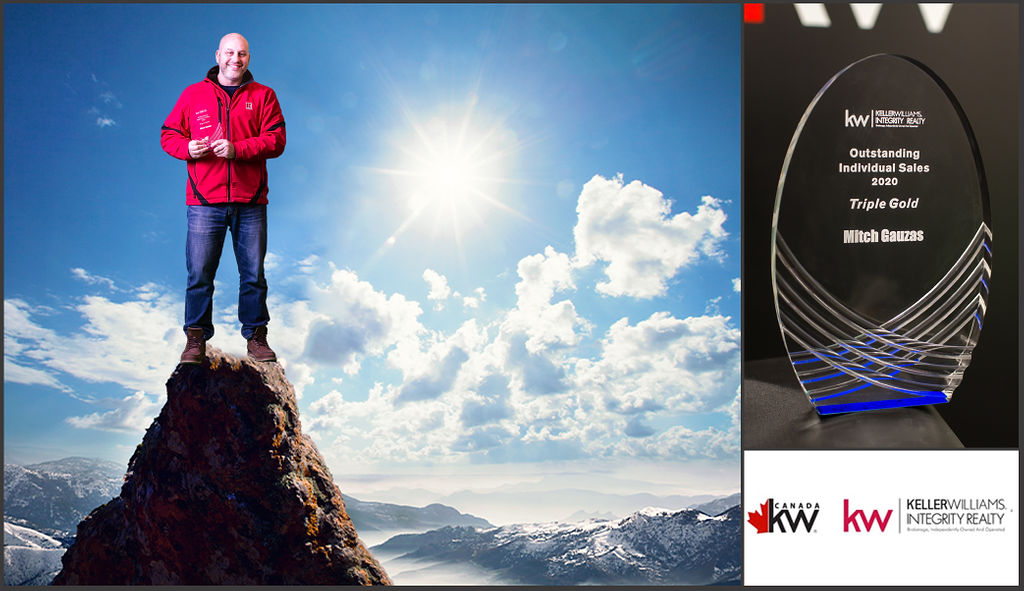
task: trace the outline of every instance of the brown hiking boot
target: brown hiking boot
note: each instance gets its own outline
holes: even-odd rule
[[[186,329],[187,341],[185,348],[180,357],[180,363],[185,364],[201,364],[205,358],[206,347],[203,328],[197,327],[190,327]]]
[[[256,361],[264,362],[277,361],[275,352],[271,349],[267,342],[267,330],[266,326],[260,326],[255,328],[252,336],[248,341],[247,348],[248,356]]]

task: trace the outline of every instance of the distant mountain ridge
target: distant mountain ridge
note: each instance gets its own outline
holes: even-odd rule
[[[559,521],[570,523],[574,523],[593,519],[606,520],[614,520],[617,516],[609,512],[591,512],[580,510]]]
[[[71,457],[63,459],[28,465],[4,464],[4,520],[64,539],[72,537],[79,522],[95,508],[118,495],[123,481],[126,466],[113,462],[90,458]]]
[[[494,526],[484,519],[471,515],[462,513],[451,507],[436,503],[422,507],[376,502],[361,501],[349,495],[345,495],[346,508],[355,525],[359,531],[389,530],[394,531],[425,531],[447,526],[466,526],[480,528],[490,528]]]
[[[717,515],[736,505],[739,505],[741,501],[741,494],[737,492],[726,497],[718,498],[702,504],[691,506],[690,508],[695,509],[709,515]]]
[[[669,511],[654,509],[643,510],[620,520],[594,520],[573,524],[554,523],[513,525],[484,530],[462,527],[448,527],[422,534],[399,535],[371,549],[381,557],[423,563],[472,564],[490,571],[507,584],[549,585],[621,585],[626,584],[683,585],[738,584],[740,579],[741,518],[739,504],[715,516],[692,509]]]
[[[579,511],[607,516],[625,517],[646,507],[690,508],[714,501],[717,496],[710,494],[685,495],[681,494],[629,493],[568,487],[539,488],[535,485],[519,485],[486,492],[466,490],[457,491],[435,500],[472,514],[488,514],[488,507],[503,507],[506,517],[500,521],[508,523],[522,520],[506,516],[518,514],[530,516],[521,521],[561,521],[572,515],[576,518]]]

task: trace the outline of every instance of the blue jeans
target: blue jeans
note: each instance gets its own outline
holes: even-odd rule
[[[185,322],[183,328],[200,327],[204,329],[205,338],[209,339],[215,333],[212,318],[214,282],[227,230],[231,231],[233,247],[239,274],[238,316],[242,326],[241,333],[248,341],[256,327],[266,325],[270,319],[266,304],[267,288],[264,270],[267,240],[267,222],[266,205],[228,204],[187,206],[188,229],[186,243],[186,261],[188,273],[185,304]]]

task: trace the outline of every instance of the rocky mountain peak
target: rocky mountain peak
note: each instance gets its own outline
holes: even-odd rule
[[[279,363],[256,363],[209,348],[203,365],[179,365],[167,382],[167,402],[131,458],[120,496],[93,511],[79,526],[76,541],[63,557],[63,567],[53,584],[108,585],[178,585],[211,584],[258,585],[391,584],[388,575],[359,540],[331,474],[312,441],[301,432],[294,391]]]

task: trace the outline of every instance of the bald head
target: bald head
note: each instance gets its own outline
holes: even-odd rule
[[[218,81],[225,86],[237,86],[241,84],[244,75],[248,68],[250,58],[248,41],[239,33],[230,33],[221,38],[219,47],[215,54],[216,60],[219,68]]]
[[[218,50],[224,48],[226,42],[232,42],[241,43],[248,50],[248,43],[246,39],[241,34],[237,33],[229,33],[222,37],[219,43]]]

